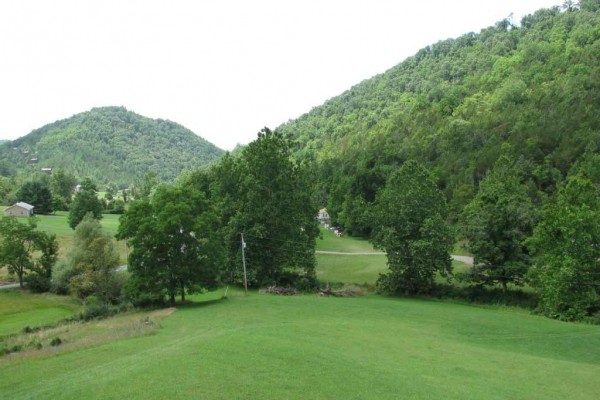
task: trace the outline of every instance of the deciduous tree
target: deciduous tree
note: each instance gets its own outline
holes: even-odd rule
[[[25,182],[21,187],[17,193],[17,198],[21,201],[28,203],[34,206],[34,212],[38,214],[50,214],[53,210],[53,205],[52,194],[49,186],[45,181],[39,180],[33,181]]]
[[[371,210],[374,235],[372,241],[375,247],[385,251],[387,256],[389,272],[381,275],[378,281],[379,289],[386,292],[411,294],[426,293],[432,289],[436,275],[448,276],[451,272],[451,259],[449,253],[454,242],[449,228],[445,222],[447,213],[445,199],[432,180],[428,171],[415,161],[409,161],[390,176],[384,189],[379,192]]]
[[[128,269],[131,273],[131,285],[136,295],[147,295],[159,300],[167,296],[170,302],[174,303],[178,294],[184,302],[186,293],[192,293],[204,288],[216,286],[220,266],[223,259],[223,244],[219,232],[218,220],[210,204],[203,193],[188,186],[174,187],[164,185],[157,187],[151,199],[146,199],[135,202],[121,218],[117,238],[127,240],[132,249],[129,255]]]
[[[531,235],[537,216],[532,203],[527,194],[527,187],[520,182],[519,174],[510,158],[502,155],[487,176],[481,182],[476,196],[465,208],[463,213],[462,230],[463,237],[468,241],[467,247],[474,256],[474,267],[465,275],[469,281],[483,285],[500,284],[505,292],[509,283],[522,285],[531,261],[524,240]]]
[[[27,274],[32,272],[47,275],[56,260],[57,247],[55,238],[37,230],[37,219],[34,217],[30,218],[24,223],[19,222],[15,217],[3,217],[0,221],[0,265],[7,266],[9,273],[18,275],[20,287],[24,288],[24,279]],[[34,253],[36,250],[40,251],[38,258],[34,258]]]
[[[229,225],[229,239],[235,246],[231,248],[230,260],[239,260],[236,271],[240,271],[239,246],[240,233],[244,233],[247,244],[246,254],[249,283],[258,286],[276,284],[296,284],[296,280],[302,276],[304,285],[315,284],[315,258],[314,251],[318,228],[316,219],[317,207],[312,197],[312,186],[305,166],[297,163],[291,157],[291,141],[281,134],[265,128],[258,134],[258,138],[244,149],[238,161],[231,170],[238,174],[238,187],[232,189],[234,201],[228,204],[236,208],[227,212],[231,217]]]
[[[536,227],[529,244],[535,250],[539,252],[539,258],[531,272],[532,284],[538,291],[540,298],[539,309],[548,316],[566,320],[580,320],[600,310],[600,191],[596,185],[581,172],[567,180],[567,184],[560,188],[556,199],[545,206],[542,220]]]
[[[121,290],[120,284],[117,278],[115,269],[119,263],[119,257],[111,237],[103,233],[99,222],[89,212],[76,227],[75,232],[73,248],[66,258],[67,267],[69,271],[69,287],[71,294],[83,299],[92,295],[96,296],[105,303],[113,303],[117,301]]]
[[[70,228],[75,229],[78,224],[79,224],[87,213],[91,213],[94,218],[98,220],[102,219],[102,212],[103,208],[102,203],[98,197],[96,191],[96,187],[92,181],[86,178],[81,184],[80,190],[76,193],[71,206],[68,219]]]

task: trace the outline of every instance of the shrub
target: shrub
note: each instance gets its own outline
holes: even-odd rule
[[[62,341],[60,337],[55,337],[50,341],[50,345],[54,347],[58,346],[62,344]]]
[[[70,280],[74,273],[73,268],[71,264],[63,260],[63,261],[58,262],[52,272],[51,287],[51,292],[58,294],[65,295],[69,293],[69,288]]]
[[[31,274],[26,276],[25,280],[27,283],[27,288],[35,293],[42,293],[50,291],[51,287],[51,279],[47,277],[37,274]]]

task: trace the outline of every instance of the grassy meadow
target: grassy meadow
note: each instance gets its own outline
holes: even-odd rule
[[[68,297],[49,294],[31,294],[28,292],[15,289],[13,290],[0,290],[0,337],[7,335],[18,333],[23,330],[26,326],[35,327],[47,325],[74,314],[80,307],[78,302]]]
[[[15,399],[186,399],[191,398],[214,399],[399,399],[597,399],[597,378],[600,373],[600,326],[566,323],[535,316],[522,309],[503,307],[484,307],[429,300],[385,297],[373,294],[350,298],[321,297],[316,295],[274,296],[252,291],[248,296],[230,287],[227,298],[222,298],[224,290],[193,296],[190,302],[173,309],[130,312],[103,320],[57,324],[43,330],[23,334],[23,328],[49,325],[79,311],[79,305],[66,297],[30,294],[16,289],[0,291],[0,346],[25,345],[25,350],[0,357],[0,398]],[[385,268],[385,257],[381,255],[340,255],[318,254],[318,275],[323,281],[372,284]],[[324,251],[353,252],[373,252],[369,242],[346,237],[340,239],[325,230],[316,249]],[[52,219],[43,226],[60,229],[59,219]],[[102,221],[106,230],[116,229],[109,218]],[[61,345],[50,345],[59,337]]]
[[[101,399],[116,398],[139,399],[255,399],[343,399],[347,398],[366,399],[533,399],[597,399],[597,378],[600,373],[600,327],[559,322],[509,309],[491,309],[424,300],[388,298],[372,295],[356,298],[327,298],[310,295],[286,297],[252,293],[246,298],[241,292],[229,290],[229,299],[221,300],[222,291],[194,297],[195,303],[178,307],[174,313],[161,319],[160,328],[131,337],[75,349],[68,348],[68,341],[49,352],[20,353],[0,358],[0,394],[9,399]],[[94,324],[118,324],[105,319]]]
[[[346,253],[373,253],[369,255],[363,254],[358,255],[332,254],[317,254],[317,276],[320,281],[332,283],[349,283],[370,286],[375,285],[380,273],[385,273],[388,269],[386,256],[375,250],[370,242],[366,239],[347,236],[337,237],[332,231],[321,228],[321,238],[317,240],[316,251],[324,251]],[[468,266],[460,261],[453,261],[453,267],[456,272],[464,271]]]

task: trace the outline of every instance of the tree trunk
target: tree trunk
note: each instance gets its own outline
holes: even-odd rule
[[[185,287],[182,283],[181,288],[181,301],[184,302],[185,302]]]
[[[175,303],[175,292],[171,292],[170,295],[170,301],[169,301],[171,305],[174,305]]]
[[[25,273],[21,270],[18,270],[18,273],[17,273],[19,280],[20,288],[22,289],[24,288],[23,273]]]
[[[502,290],[503,288],[503,293],[506,294],[507,292],[507,281],[505,280],[501,280]]]

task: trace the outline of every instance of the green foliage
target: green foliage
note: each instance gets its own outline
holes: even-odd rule
[[[50,214],[53,210],[53,205],[52,194],[48,182],[41,180],[31,181],[25,182],[17,192],[16,195],[19,200],[30,204],[34,206],[34,212],[38,214]]]
[[[96,108],[44,126],[17,140],[0,145],[0,166],[4,160],[8,169],[27,175],[32,166],[27,164],[28,157],[24,155],[27,150],[29,155],[37,151],[38,165],[52,167],[54,171],[61,170],[69,177],[73,176],[78,179],[89,177],[100,184],[112,183],[125,186],[142,181],[143,176],[152,171],[162,180],[168,181],[173,179],[184,170],[193,168],[213,162],[224,152],[175,122],[146,118],[120,107]]]
[[[53,203],[56,209],[64,210],[64,211],[68,210],[68,206],[71,202],[74,189],[77,183],[76,178],[71,174],[66,172],[62,169],[55,169],[52,174],[51,181],[51,187],[54,198]]]
[[[69,225],[73,230],[81,222],[86,214],[91,213],[93,217],[99,221],[102,217],[103,204],[96,194],[96,188],[92,181],[86,178],[81,184],[80,190],[76,193],[69,211]]]
[[[69,286],[69,292],[82,300],[90,296],[95,296],[105,303],[117,303],[121,294],[121,283],[114,269],[119,265],[119,258],[111,237],[103,233],[100,223],[89,212],[76,227],[73,248],[65,259],[66,267],[61,267],[60,279],[64,280],[68,276]],[[62,283],[57,281],[54,285],[58,288]]]
[[[184,302],[186,293],[193,293],[216,285],[224,254],[216,213],[203,193],[190,186],[169,186],[163,185],[156,188],[153,196],[133,203],[121,218],[117,238],[127,240],[132,249],[129,255],[128,269],[131,273],[129,286],[134,297],[147,296],[161,299],[166,295],[173,304],[177,294]]]
[[[531,261],[523,241],[530,236],[537,219],[537,213],[527,193],[527,187],[520,182],[520,175],[514,163],[507,156],[501,156],[485,179],[480,183],[479,190],[475,197],[464,209],[462,225],[462,235],[468,242],[467,248],[474,256],[475,266],[464,276],[468,281],[482,285],[492,285],[499,283],[506,292],[508,283],[522,285]]]
[[[385,251],[388,259],[389,272],[381,276],[378,282],[380,290],[390,293],[405,293],[410,294],[427,293],[432,289],[436,273],[446,277],[451,271],[451,259],[449,253],[453,246],[453,239],[449,228],[445,222],[447,211],[444,197],[431,179],[428,171],[416,162],[408,161],[396,172],[391,175],[384,189],[378,194],[372,210],[372,222],[374,231],[373,240],[375,247]]]
[[[283,135],[265,128],[258,134],[258,138],[243,149],[237,158],[228,155],[205,176],[198,174],[189,178],[195,186],[208,187],[214,200],[219,206],[224,236],[230,241],[228,267],[224,280],[242,283],[241,268],[240,233],[243,233],[247,246],[245,250],[249,284],[253,286],[286,285],[312,286],[315,280],[315,258],[314,254],[315,240],[319,233],[315,216],[318,209],[311,196],[312,186],[307,165],[296,163],[291,157],[291,141]]]
[[[534,235],[528,244],[541,253],[531,274],[532,284],[538,289],[540,296],[540,310],[550,317],[568,320],[582,320],[600,311],[600,191],[597,185],[587,178],[584,173],[580,173],[570,177],[565,185],[560,188],[557,198],[544,207],[542,222],[535,228]]]
[[[539,206],[545,196],[553,194],[572,166],[582,156],[588,143],[600,143],[600,52],[598,48],[600,19],[597,0],[581,2],[579,9],[561,13],[558,7],[539,11],[524,18],[520,27],[509,26],[504,22],[475,33],[429,45],[385,73],[362,82],[297,119],[277,129],[297,139],[296,152],[300,160],[314,160],[318,163],[317,189],[333,220],[343,225],[348,233],[369,236],[371,228],[365,222],[365,212],[391,173],[407,160],[417,160],[431,171],[451,206],[451,219],[455,221],[477,191],[478,186],[501,154],[504,142],[511,145],[509,155],[523,166],[523,181],[533,202]]]
[[[13,217],[3,217],[0,221],[0,265],[7,266],[9,273],[18,275],[20,287],[24,288],[24,278],[29,272],[37,276],[34,280],[34,289],[42,290],[48,286],[43,284],[42,281],[49,278],[58,251],[58,247],[54,235],[49,235],[43,232],[37,230],[37,218],[28,218],[26,222],[22,223]],[[37,258],[33,255],[37,253]]]

